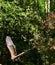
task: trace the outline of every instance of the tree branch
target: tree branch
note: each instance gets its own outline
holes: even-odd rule
[[[32,47],[32,48],[25,51],[19,54],[12,59],[13,60],[14,60],[19,57],[23,55],[29,51],[37,47],[34,47],[36,46]]]

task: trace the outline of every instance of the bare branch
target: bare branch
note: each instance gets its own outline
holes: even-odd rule
[[[37,47],[35,46],[32,47],[32,48],[25,51],[19,54],[13,58],[13,60],[23,55],[29,51]]]

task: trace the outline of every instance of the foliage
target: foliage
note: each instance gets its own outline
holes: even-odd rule
[[[55,13],[55,7],[54,9],[55,5],[55,1],[53,0],[51,0],[51,11],[54,11]]]
[[[42,0],[27,0],[29,1],[25,0],[11,0],[13,1],[9,0],[3,0],[3,1],[1,0],[0,3],[0,58],[1,56],[0,60],[0,64],[1,63],[4,65],[42,65],[40,64],[45,65],[45,64],[48,65],[54,63],[55,58],[54,54],[55,54],[54,52],[55,50],[52,50],[50,49],[51,45],[55,43],[55,17],[54,13],[51,13],[47,16],[49,17],[43,18],[45,17],[44,12],[45,14],[44,9],[44,1]],[[23,62],[16,61],[15,63],[15,61],[13,62],[10,58],[10,54],[8,50],[7,49],[6,45],[5,38],[7,35],[11,36],[12,39],[17,48],[17,52],[18,54],[25,50],[30,48],[34,46],[36,46],[36,49],[34,49],[28,52],[21,57],[21,59]],[[44,19],[46,20],[43,20]]]

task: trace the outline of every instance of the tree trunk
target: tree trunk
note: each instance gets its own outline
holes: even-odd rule
[[[48,13],[50,13],[50,0],[48,0]]]

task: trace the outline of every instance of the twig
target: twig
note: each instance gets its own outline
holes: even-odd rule
[[[21,56],[32,49],[36,48],[34,47],[36,46],[32,47],[32,48],[25,51],[19,54],[13,58],[13,60]]]

